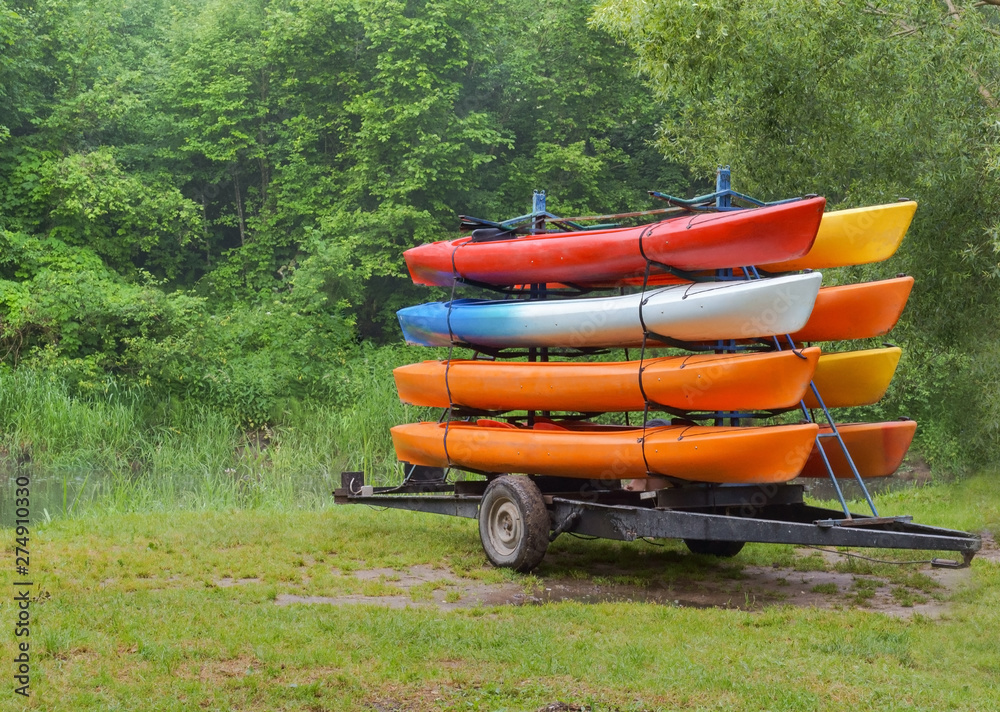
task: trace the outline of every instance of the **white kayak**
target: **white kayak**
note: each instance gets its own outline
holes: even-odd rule
[[[407,343],[415,345],[446,346],[453,343],[497,349],[511,347],[561,347],[578,348],[631,346],[643,342],[643,322],[651,333],[679,341],[758,338],[797,331],[807,323],[823,278],[819,272],[760,280],[680,284],[641,293],[611,297],[547,300],[460,300],[422,304],[396,312]]]

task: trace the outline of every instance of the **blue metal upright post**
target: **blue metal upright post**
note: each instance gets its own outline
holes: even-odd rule
[[[535,190],[533,194],[533,205],[532,210],[533,214],[546,213],[546,195],[545,191],[539,191]]]
[[[716,183],[716,191],[717,195],[715,200],[717,208],[729,208],[732,204],[731,195],[723,193],[731,189],[731,172],[729,166],[717,168]],[[719,340],[717,344],[716,353],[731,353],[735,351],[736,344],[734,340]],[[733,269],[721,269],[716,271],[716,278],[733,278]],[[724,426],[724,413],[719,412],[715,420],[715,426]],[[730,426],[740,426],[740,418],[730,418]]]
[[[719,167],[717,171],[716,193],[722,193],[731,189],[731,173],[729,165],[724,167]],[[725,195],[720,195],[716,197],[716,208],[726,208],[731,207],[731,196],[727,194]]]
[[[545,191],[534,190],[532,201],[532,212],[534,216],[532,233],[539,234],[546,232],[546,220],[547,216],[546,205],[546,195]],[[528,362],[539,360],[546,363],[549,359],[548,348],[542,347],[537,349],[533,347],[528,349]],[[546,299],[546,283],[531,284],[529,299]],[[534,426],[535,411],[527,411],[527,422],[529,427]],[[549,411],[542,411],[542,417],[548,417]]]

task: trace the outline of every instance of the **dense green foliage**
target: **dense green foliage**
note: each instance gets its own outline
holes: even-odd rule
[[[485,5],[465,0],[236,0],[120,2],[105,0],[0,0],[0,368],[31,371],[73,396],[101,400],[109,391],[133,393],[145,403],[191,400],[247,430],[293,423],[303,408],[355,406],[361,390],[350,384],[362,342],[396,343],[395,309],[436,296],[406,280],[400,253],[410,245],[455,234],[457,212],[493,218],[523,213],[533,188],[548,189],[550,208],[565,215],[647,208],[649,187],[679,194],[710,177],[717,164],[732,164],[737,188],[768,199],[817,191],[836,208],[884,202],[906,195],[922,203],[910,235],[891,263],[826,273],[826,284],[912,272],[918,283],[903,323],[892,337],[907,353],[887,400],[857,417],[916,417],[921,451],[944,468],[988,457],[1000,443],[1000,368],[995,364],[999,218],[996,182],[997,8],[990,3],[836,2],[659,3],[503,0]]]
[[[706,2],[609,0],[595,10],[595,24],[614,32],[637,52],[636,64],[661,99],[674,108],[661,123],[659,145],[666,155],[702,173],[730,163],[741,189],[770,199],[812,191],[826,196],[832,208],[889,202],[903,195],[920,202],[915,221],[898,255],[887,263],[825,274],[824,282],[884,278],[902,270],[915,276],[917,283],[903,321],[891,337],[906,349],[901,371],[879,414],[889,417],[907,414],[921,421],[919,437],[926,455],[950,464],[995,453],[1000,439],[998,387],[1000,372],[995,355],[998,346],[1000,191],[997,157],[997,71],[1000,66],[1000,9],[991,2],[892,0]]]
[[[650,140],[661,111],[628,67],[628,51],[586,25],[588,1],[563,0],[541,6],[522,0],[484,4],[461,0],[282,0],[263,2],[161,0],[126,4],[104,0],[0,0],[0,355],[8,367],[33,367],[67,381],[77,393],[98,393],[108,378],[222,409],[253,428],[279,419],[291,401],[350,402],[340,374],[363,338],[390,344],[398,340],[394,309],[432,296],[405,280],[401,252],[408,246],[457,233],[456,212],[500,218],[524,212],[534,188],[548,188],[551,208],[574,213],[648,207],[647,188],[682,186],[682,174],[652,147]]]

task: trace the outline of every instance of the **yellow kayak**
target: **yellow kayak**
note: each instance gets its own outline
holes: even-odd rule
[[[835,211],[825,213],[812,248],[803,257],[787,261],[762,265],[762,269],[771,272],[783,272],[863,264],[886,260],[896,252],[910,224],[918,204],[912,200],[890,204]]]
[[[873,404],[882,398],[889,386],[894,374],[901,355],[901,349],[894,347],[825,354],[820,357],[813,379],[816,386],[827,407],[847,407]],[[818,405],[811,389],[807,389],[804,401],[807,407],[815,409]]]

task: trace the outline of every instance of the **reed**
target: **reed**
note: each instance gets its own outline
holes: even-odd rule
[[[66,383],[29,369],[7,370],[0,374],[0,457],[8,469],[26,467],[62,481],[58,506],[54,503],[50,514],[254,508],[321,508],[330,504],[342,469],[363,470],[371,483],[390,484],[400,481],[389,430],[395,424],[438,417],[439,413],[399,403],[390,371],[396,366],[434,353],[393,348],[361,348],[356,356],[331,374],[336,380],[335,397],[285,401],[270,425],[247,431],[231,413],[108,378],[99,388],[79,393]]]

